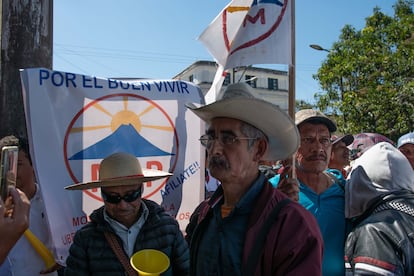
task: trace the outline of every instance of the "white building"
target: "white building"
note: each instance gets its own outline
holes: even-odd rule
[[[227,73],[226,77],[223,84],[223,90],[229,83],[246,82],[253,87],[255,92],[262,98],[277,105],[284,111],[288,112],[288,72],[264,68],[250,67],[242,67]],[[185,69],[180,73],[172,78],[175,79],[192,82],[200,87],[204,95],[207,93],[211,86],[217,69],[217,64],[212,61],[197,61]]]

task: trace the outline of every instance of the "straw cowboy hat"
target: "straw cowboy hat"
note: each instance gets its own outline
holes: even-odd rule
[[[96,181],[73,184],[64,188],[68,190],[81,190],[101,187],[122,186],[137,184],[167,177],[173,175],[167,172],[156,170],[142,169],[140,164],[137,158],[129,153],[120,153],[115,153],[107,157],[100,163],[99,174],[99,180]]]
[[[219,100],[210,104],[198,107],[191,103],[187,104],[187,107],[206,123],[210,124],[213,118],[223,117],[241,120],[261,130],[267,136],[269,143],[268,149],[262,160],[281,160],[285,159],[293,154],[299,146],[300,138],[299,133],[292,119],[276,105],[256,97],[255,93],[249,85],[245,83],[237,83],[229,85],[222,95],[219,95]]]

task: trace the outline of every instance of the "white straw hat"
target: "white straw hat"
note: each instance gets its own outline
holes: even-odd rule
[[[282,160],[291,156],[297,149],[299,145],[300,139],[299,133],[293,121],[286,112],[282,111],[278,106],[264,100],[255,97],[254,92],[248,84],[244,83],[236,83],[228,86],[219,100],[210,104],[198,107],[191,103],[186,106],[204,121],[209,124],[213,118],[223,117],[241,120],[261,130],[267,137],[269,141],[269,148],[262,160]]]
[[[99,170],[99,180],[96,181],[73,184],[64,188],[68,190],[81,190],[101,187],[122,186],[137,184],[167,177],[173,175],[170,173],[158,170],[142,169],[138,159],[134,156],[128,153],[115,153],[102,160]]]

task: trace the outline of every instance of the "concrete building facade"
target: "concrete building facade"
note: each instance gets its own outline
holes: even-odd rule
[[[228,72],[224,81],[222,89],[226,88],[229,83],[246,82],[252,87],[259,97],[277,105],[286,112],[288,112],[288,73],[284,71],[254,67],[242,67]],[[200,87],[204,95],[207,93],[211,86],[217,69],[217,64],[212,61],[197,61],[172,78],[174,79],[192,82]]]

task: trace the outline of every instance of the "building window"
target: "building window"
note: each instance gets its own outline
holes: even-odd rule
[[[250,75],[246,75],[245,77],[246,83],[250,85],[251,87],[256,88],[257,86],[257,77]]]
[[[228,86],[231,82],[231,73],[227,72],[225,76],[223,84],[224,86]]]
[[[193,74],[192,76],[191,74],[189,77],[189,82],[193,82],[194,78]]]
[[[278,79],[270,78],[268,78],[268,89],[271,90],[279,90],[278,85]]]

